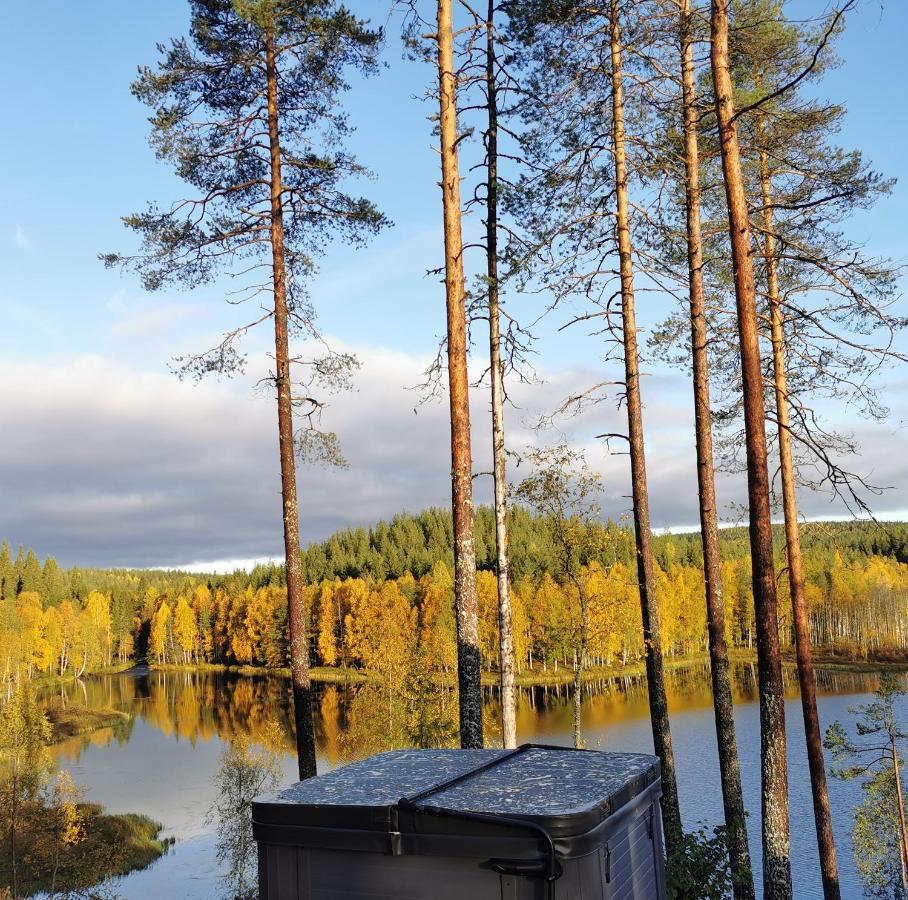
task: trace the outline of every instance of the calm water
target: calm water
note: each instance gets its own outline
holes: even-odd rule
[[[173,848],[150,868],[119,881],[116,891],[125,898],[220,898],[223,894],[211,826],[204,821],[215,792],[213,778],[221,752],[232,736],[243,732],[255,738],[264,724],[277,718],[288,735],[288,682],[278,677],[155,672],[94,678],[66,689],[72,700],[98,707],[109,705],[135,714],[129,726],[103,730],[59,746],[59,761],[87,791],[87,797],[114,812],[143,812],[165,824],[166,834],[177,839]],[[454,711],[450,697],[434,697],[429,708],[412,697],[390,698],[381,688],[325,685],[319,689],[317,703],[320,772],[394,745],[445,742],[452,734]],[[669,694],[680,794],[686,827],[720,822],[722,813],[715,737],[706,667],[669,671]],[[584,738],[591,749],[652,752],[645,686],[640,679],[628,678],[590,685],[583,709]],[[791,683],[787,711],[790,759],[793,870],[797,898],[822,898],[800,709],[795,685]],[[753,666],[741,666],[736,673],[737,726],[752,851],[759,871],[759,726]],[[571,703],[566,689],[536,689],[522,692],[518,712],[518,739],[568,745],[571,741]],[[845,898],[863,896],[852,860],[850,811],[861,795],[856,784],[831,780],[830,787]],[[866,701],[876,682],[872,677],[841,673],[820,672],[820,712],[824,726],[835,719],[847,720],[847,707]],[[496,699],[490,691],[486,704],[488,744],[495,741]],[[284,766],[287,784],[295,779],[295,762],[288,736]]]

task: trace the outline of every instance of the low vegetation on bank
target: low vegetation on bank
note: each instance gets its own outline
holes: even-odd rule
[[[108,815],[98,804],[68,803],[53,805],[37,801],[23,805],[19,812],[17,872],[14,885],[11,859],[7,854],[0,858],[0,889],[8,888],[11,897],[27,897],[37,893],[81,892],[114,878],[148,866],[166,852],[173,840],[161,838],[162,825],[143,815],[135,814]]]
[[[162,825],[141,814],[108,814],[99,805],[85,802],[83,793],[66,771],[57,771],[47,748],[56,741],[124,720],[124,715],[112,710],[95,710],[51,704],[49,715],[37,703],[28,685],[23,683],[0,709],[0,838],[6,851],[0,855],[0,897],[5,890],[13,899],[43,892],[52,896],[64,892],[84,891],[109,879],[146,866],[165,853],[171,841],[161,838]]]

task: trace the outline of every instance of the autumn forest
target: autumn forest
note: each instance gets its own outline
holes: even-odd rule
[[[31,550],[12,558],[5,543],[0,551],[2,675],[5,693],[21,674],[83,675],[145,659],[161,664],[217,664],[280,668],[288,666],[286,590],[281,567],[260,567],[248,575],[200,576],[178,573],[60,569],[52,558],[41,562]],[[450,514],[432,509],[416,516],[403,515],[373,528],[341,532],[306,549],[303,556],[312,659],[317,666],[355,669],[387,677],[403,677],[417,665],[451,675],[456,662]],[[908,647],[908,530],[905,525],[818,523],[804,528],[805,567],[812,639],[817,648],[843,661],[902,659]],[[510,513],[516,670],[527,684],[537,675],[570,671],[577,639],[576,598],[551,576],[553,549],[542,523],[518,507]],[[590,656],[592,667],[614,668],[643,658],[639,604],[633,572],[632,540],[626,528],[611,524],[602,526],[609,550],[583,570],[585,588],[591,595]],[[672,658],[706,651],[706,618],[701,549],[694,534],[656,537],[656,582],[662,609],[664,650]],[[745,531],[733,529],[723,532],[723,593],[730,646],[753,650],[754,611]],[[494,518],[486,507],[477,514],[477,593],[483,670],[491,672],[498,668],[497,590],[494,574]],[[783,593],[780,624],[783,646],[793,646],[790,605]]]

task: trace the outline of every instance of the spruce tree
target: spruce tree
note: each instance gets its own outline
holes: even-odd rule
[[[45,582],[42,566],[37,556],[33,550],[29,549],[26,555],[25,561],[20,573],[20,591],[27,591],[39,594],[46,603],[47,600]]]
[[[8,599],[15,596],[15,578],[13,564],[10,556],[9,545],[5,539],[0,546],[0,600]]]
[[[57,605],[60,601],[64,599],[66,592],[65,580],[63,574],[54,558],[49,556],[45,561],[42,574],[43,578],[46,605]]]

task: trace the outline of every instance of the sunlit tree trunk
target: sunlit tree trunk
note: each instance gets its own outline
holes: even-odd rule
[[[486,65],[486,85],[488,122],[487,135],[487,183],[486,240],[490,353],[491,404],[498,605],[500,693],[501,697],[502,741],[505,748],[517,747],[516,724],[515,671],[509,572],[509,553],[508,548],[506,459],[504,429],[504,372],[501,349],[498,268],[498,129],[497,66],[495,39],[495,0],[489,0],[486,27],[487,42]]]
[[[896,795],[900,830],[900,839],[899,843],[902,885],[908,891],[908,822],[906,822],[906,812],[901,782],[900,765],[896,736],[893,729],[890,733],[890,744],[892,759],[895,791]]]
[[[682,834],[672,743],[664,679],[659,612],[656,598],[642,416],[642,404],[639,380],[639,359],[634,292],[625,142],[621,31],[618,16],[618,0],[611,0],[610,15],[611,74],[617,231],[618,238],[625,373],[625,384],[638,578],[644,635],[646,667],[654,748],[661,761],[662,777],[662,807],[667,846],[671,849],[678,841]]]
[[[705,312],[697,108],[690,0],[680,0],[680,26],[686,185],[686,217],[694,404],[699,508],[704,565],[704,575],[712,688],[724,808],[735,897],[744,900],[755,897],[736,739],[722,588],[710,399],[708,339]]]
[[[283,212],[277,76],[273,37],[270,33],[266,37],[267,105],[270,157],[271,227],[275,339],[275,381],[277,397],[287,597],[290,640],[290,663],[299,777],[305,779],[316,775],[316,762],[309,663],[308,615],[303,598],[299,530],[288,328],[288,315],[284,245]]]
[[[789,816],[784,700],[778,629],[778,617],[772,535],[764,401],[750,229],[734,110],[733,87],[728,54],[728,0],[711,0],[711,64],[715,93],[715,103],[727,204],[737,310],[745,426],[753,586],[757,631],[761,734],[762,819],[764,896],[769,900],[792,897],[790,858]]]
[[[838,900],[841,896],[823,749],[817,702],[812,646],[806,599],[790,424],[784,328],[779,288],[772,204],[771,176],[766,151],[760,151],[759,168],[763,210],[764,252],[771,326],[772,357],[788,572],[796,648],[797,665],[811,783],[812,797],[825,900]]]
[[[461,747],[481,748],[483,744],[481,669],[478,629],[472,487],[472,473],[464,275],[457,137],[456,84],[451,0],[438,0],[437,25],[440,115],[439,122],[443,193],[448,367],[451,428],[452,492],[455,576],[454,583],[458,652],[458,676]]]

